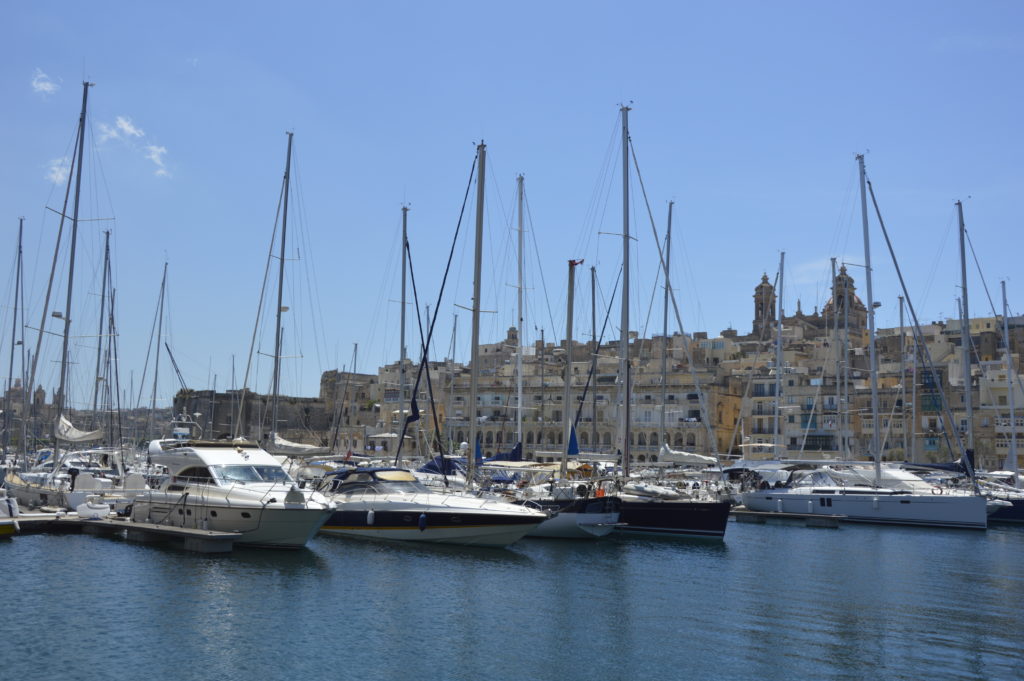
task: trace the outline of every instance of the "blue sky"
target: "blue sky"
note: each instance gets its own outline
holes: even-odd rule
[[[676,201],[672,276],[687,331],[750,330],[753,290],[763,271],[774,277],[781,250],[786,252],[785,308],[811,311],[827,299],[829,257],[863,264],[854,154],[867,151],[868,170],[922,321],[954,316],[960,288],[954,201],[962,198],[969,231],[997,307],[999,280],[1006,277],[1011,309],[1024,307],[1024,278],[1020,277],[1022,173],[1021,97],[1024,9],[1019,3],[585,2],[495,4],[466,2],[210,3],[44,2],[8,7],[0,80],[4,98],[0,139],[0,231],[13,246],[19,216],[25,216],[29,324],[37,327],[56,230],[61,160],[70,156],[84,78],[92,82],[82,214],[72,335],[94,334],[103,229],[112,229],[122,389],[139,388],[164,260],[169,263],[169,343],[189,387],[224,387],[241,385],[275,216],[288,130],[295,132],[295,183],[289,228],[283,390],[315,396],[321,371],[351,365],[353,343],[359,343],[358,370],[369,371],[397,357],[400,207],[409,203],[410,239],[421,302],[433,307],[478,140],[488,143],[485,256],[483,342],[498,341],[515,319],[514,195],[516,174],[525,173],[530,214],[527,257],[528,340],[564,335],[565,260],[581,257],[597,269],[601,297],[608,298],[620,264],[620,232],[618,105],[632,101],[631,131],[652,211],[663,234],[667,201]],[[455,357],[468,358],[470,305],[472,261],[470,206],[438,325],[434,355],[448,355],[453,314],[459,315]],[[659,313],[648,313],[658,265],[647,214],[636,194],[633,328],[649,335],[661,330]],[[897,285],[875,221],[871,224],[879,327],[897,324]],[[88,402],[94,339],[76,338],[71,400],[79,407]],[[7,364],[14,249],[6,247],[1,350]],[[58,346],[48,341],[38,383],[55,387]],[[166,404],[179,386],[162,357],[159,401]],[[970,285],[972,317],[989,311],[973,266]],[[267,358],[261,355],[250,386],[266,392],[270,374]],[[590,333],[589,303],[581,302],[576,337]],[[273,353],[272,323],[260,333],[259,352]],[[579,301],[589,297],[589,272],[580,272]]]

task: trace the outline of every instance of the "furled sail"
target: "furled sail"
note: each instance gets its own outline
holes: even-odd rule
[[[272,454],[293,457],[299,457],[322,456],[330,452],[330,448],[293,442],[280,437],[277,433],[273,433],[267,450]]]
[[[67,417],[61,414],[56,429],[56,435],[57,439],[67,442],[85,442],[101,440],[103,437],[103,429],[91,431],[83,431],[76,428]]]
[[[717,459],[714,457],[702,455],[695,453],[678,450],[671,450],[667,444],[663,444],[659,453],[659,459],[664,462],[680,463],[698,465],[713,465],[717,463]]]

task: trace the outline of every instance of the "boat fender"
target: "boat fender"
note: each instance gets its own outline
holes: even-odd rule
[[[584,484],[580,484],[576,489],[576,494],[581,497],[588,498],[588,487]]]
[[[366,522],[368,526],[374,525],[375,515],[375,511],[371,509],[367,513],[367,517]]]
[[[934,486],[931,491],[935,495],[939,495],[943,494],[943,492],[942,488],[938,486]]]
[[[425,513],[421,513],[418,520],[418,526],[420,531],[423,532],[427,527],[427,516]]]

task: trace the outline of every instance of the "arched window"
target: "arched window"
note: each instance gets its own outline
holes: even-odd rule
[[[589,437],[588,433],[584,431],[584,432],[580,433],[580,441],[581,445],[585,446],[589,446]]]
[[[489,444],[487,445],[493,444],[493,434],[490,430],[486,433],[485,440],[485,444]]]
[[[686,444],[688,447],[692,447],[696,445],[696,439],[694,434],[691,433],[686,436]]]
[[[557,444],[562,445],[563,443],[563,433],[559,432],[557,436]]]
[[[526,436],[526,444],[530,445],[534,444],[534,435],[532,431],[527,431]]]
[[[495,440],[496,444],[501,444],[503,439],[503,435],[501,430],[496,433]]]
[[[610,446],[611,444],[611,437],[610,432],[606,431],[603,435],[603,445],[606,446]]]
[[[659,437],[656,431],[650,434],[649,444],[656,447],[659,443]]]
[[[646,435],[642,432],[640,432],[637,437],[637,442],[638,446],[646,446],[647,444]]]
[[[683,441],[683,436],[681,433],[677,433],[674,439],[674,446],[680,448],[684,446]]]
[[[555,444],[555,435],[553,431],[549,431],[548,436],[548,444],[552,445]]]

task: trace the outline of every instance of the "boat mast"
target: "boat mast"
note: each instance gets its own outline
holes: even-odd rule
[[[517,386],[516,433],[517,441],[521,447],[523,442],[522,429],[523,405],[523,363],[522,359],[524,344],[523,338],[524,316],[523,306],[524,256],[524,224],[523,215],[524,193],[524,177],[521,173],[517,178],[518,243],[517,258],[518,275],[517,280],[517,333],[516,366]]]
[[[838,293],[836,283],[836,258],[832,256],[831,260],[833,319],[833,344],[835,360],[835,385],[836,395],[835,402],[837,442],[836,440],[837,453],[842,452],[841,409],[840,364],[840,348],[838,326],[839,313],[838,306]]]
[[[108,229],[105,233],[105,253],[102,273],[101,296],[101,305],[99,319],[99,327],[97,335],[97,344],[96,367],[94,375],[94,387],[92,404],[93,422],[95,424],[98,403],[99,387],[102,379],[100,374],[104,335],[103,330],[106,323],[105,315],[106,291],[110,260],[110,250],[109,246],[110,232]]]
[[[483,241],[484,201],[486,154],[486,145],[481,141],[477,148],[478,156],[474,266],[471,337],[471,372],[469,401],[470,423],[470,449],[467,455],[467,487],[472,490],[475,471],[475,460],[478,432],[477,409],[478,376],[479,372],[479,340],[480,330],[482,250]]]
[[[1010,351],[1008,324],[1008,311],[1005,279],[1001,283],[1003,305],[1003,335],[1007,374],[1008,399],[1010,416],[1010,449],[1008,469],[1013,472],[1014,487],[1021,488],[1021,483],[1019,476],[1019,466],[1017,458],[1016,441],[1016,423],[1015,406],[1016,372]]]
[[[667,370],[669,349],[670,345],[668,334],[668,315],[670,291],[669,263],[670,265],[672,217],[674,202],[669,200],[667,227],[665,246],[665,291],[663,307],[663,345],[661,367],[661,408],[659,429],[662,442],[667,442],[668,435],[666,425],[667,393]]]
[[[972,384],[971,375],[971,350],[970,320],[968,306],[968,296],[965,245],[965,227],[961,200],[956,202],[958,212],[962,294],[961,315],[961,350],[966,421],[967,448],[973,456],[974,447],[973,426]]]
[[[591,357],[591,366],[590,381],[592,382],[591,397],[592,410],[591,415],[591,445],[596,451],[598,443],[597,420],[597,363],[599,347],[599,341],[596,331],[596,267],[592,266],[590,269],[591,281],[591,305],[592,337],[594,345]]]
[[[567,468],[571,434],[573,425],[574,410],[571,401],[572,363],[573,325],[574,310],[575,267],[583,261],[568,260],[568,281],[565,360],[564,375],[563,408],[563,448],[560,472],[561,479],[567,478]]]
[[[289,195],[291,158],[292,152],[293,132],[287,132],[288,139],[286,165],[284,176],[284,189],[278,284],[277,299],[276,326],[272,392],[271,429],[270,427],[271,439],[277,433],[280,379],[281,341],[282,331],[283,291]]]
[[[842,403],[844,408],[841,415],[841,427],[843,450],[843,460],[848,460],[850,456],[850,433],[849,429],[850,415],[849,374],[850,370],[849,353],[849,311],[850,305],[849,278],[847,274],[843,280],[843,383],[843,399]],[[845,264],[841,270],[845,272]]]
[[[407,394],[406,371],[406,311],[407,303],[406,299],[407,289],[407,215],[410,208],[406,205],[402,205],[402,231],[401,264],[400,340],[399,385],[399,431],[402,432],[402,425],[406,417]],[[429,311],[426,317],[429,321]]]
[[[869,367],[871,394],[872,435],[870,449],[870,453],[874,460],[876,487],[881,485],[881,454],[879,450],[880,434],[880,427],[878,415],[878,385],[875,334],[875,311],[872,290],[872,277],[866,189],[866,175],[863,155],[857,155],[861,196],[862,220],[865,259],[866,279],[866,287],[869,342]]]
[[[15,288],[14,294],[10,357],[7,388],[4,392],[4,418],[3,453],[6,458],[10,441],[11,413],[8,395],[12,394],[13,388],[13,371],[18,325],[19,302],[21,287],[22,269],[23,217],[19,217],[18,243],[16,257]],[[23,422],[27,411],[24,399],[25,389],[22,381],[22,410]],[[25,450],[25,442],[22,440],[21,447]],[[24,373],[24,365],[21,372]]]
[[[159,370],[159,359],[161,352],[162,325],[164,314],[164,304],[168,264],[166,261],[164,265],[159,297],[157,319],[157,333],[155,342],[154,375],[147,431],[147,435],[153,437],[154,427],[154,420],[156,399]],[[140,396],[143,388],[140,385]]]
[[[906,381],[905,360],[904,300],[904,296],[898,296],[899,305],[900,327],[900,384],[901,424],[903,436],[903,441],[904,459],[907,460],[908,440],[909,436],[907,427],[906,416],[906,394],[905,385]]]
[[[783,349],[783,340],[782,336],[783,330],[783,285],[785,252],[781,252],[780,259],[777,298],[776,347],[775,368],[775,399],[774,422],[774,433],[775,457],[779,457],[779,450],[782,445],[782,425],[781,416]]]
[[[66,404],[66,392],[69,337],[70,330],[74,269],[76,252],[81,183],[84,148],[85,127],[88,89],[92,84],[87,82],[83,82],[83,94],[78,136],[78,152],[72,222],[72,230],[69,254],[69,267],[66,302],[64,317],[64,324],[59,391],[56,407],[56,419],[54,425],[54,452],[58,449],[57,432]]]
[[[630,472],[630,425],[631,411],[630,407],[631,387],[629,357],[629,267],[630,263],[629,204],[629,143],[628,114],[630,107],[623,105],[620,109],[622,121],[622,176],[623,198],[623,257],[622,266],[623,280],[621,298],[620,341],[620,417],[619,440],[623,476],[628,477]]]

